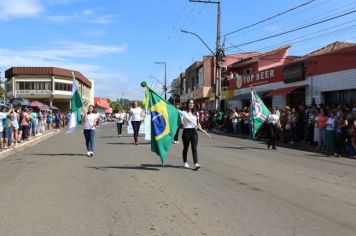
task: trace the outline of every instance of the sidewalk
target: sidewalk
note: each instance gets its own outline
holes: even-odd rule
[[[46,130],[43,134],[33,137],[31,137],[31,140],[25,141],[23,141],[15,146],[13,145],[12,147],[5,149],[0,149],[0,160],[18,151],[22,151],[27,147],[31,146],[43,141],[44,140],[55,135],[63,132],[67,130],[67,128],[63,128],[61,129],[56,129]]]
[[[329,157],[333,157],[337,159],[341,159],[339,158],[341,157],[336,157],[332,154],[327,154],[321,151],[317,150],[316,151],[316,147],[306,143],[302,143],[300,142],[293,144],[287,143],[277,142],[277,148],[280,147],[294,149],[302,151],[305,151],[317,153],[321,156]],[[231,133],[227,133],[223,131],[215,130],[217,129],[212,129],[209,133],[226,136],[239,138],[243,139],[247,139],[254,140],[245,135],[236,135]],[[263,139],[256,139],[257,142],[266,143],[267,145],[267,139],[261,138]],[[355,160],[355,157],[353,158],[342,156],[341,158],[347,158],[345,159]]]

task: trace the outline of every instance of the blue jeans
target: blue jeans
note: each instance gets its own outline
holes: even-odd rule
[[[36,123],[35,122],[31,122],[31,128],[32,136],[35,136],[36,132]]]
[[[233,121],[232,126],[233,124],[233,130],[234,134],[238,134],[239,132],[238,128],[239,130],[238,123],[234,123]]]
[[[7,128],[7,132],[8,146],[11,146],[12,144],[12,128]]]
[[[86,143],[87,151],[89,151],[93,152],[94,150],[94,146],[95,130],[93,129],[84,129],[84,135]]]

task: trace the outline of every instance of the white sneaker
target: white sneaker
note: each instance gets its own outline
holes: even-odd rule
[[[88,158],[89,157],[91,156],[91,152],[89,150],[87,153]]]
[[[173,144],[177,144],[177,141],[173,141]]]
[[[189,164],[187,163],[189,162],[185,162],[183,166],[185,168],[190,168]]]
[[[199,163],[196,163],[195,166],[195,170],[201,169],[199,168],[201,167]]]
[[[176,144],[179,144],[179,141],[176,141]]]
[[[91,158],[92,157],[93,157],[94,154],[92,150],[90,153]]]

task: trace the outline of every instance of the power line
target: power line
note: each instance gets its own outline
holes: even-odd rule
[[[247,45],[258,42],[273,38],[290,33],[301,30],[307,28],[323,23],[339,18],[344,16],[352,14],[356,12],[356,10],[354,10],[343,14],[333,17],[320,21],[307,25],[293,29],[280,33],[266,37],[255,40],[237,45],[234,45],[234,47],[237,46],[237,47]],[[233,47],[229,47],[225,49],[229,49]]]
[[[275,48],[281,45],[284,45],[290,43],[295,44],[313,39],[318,37],[319,38],[320,38],[326,35],[333,34],[339,32],[346,31],[356,25],[353,25],[353,26],[340,29],[323,34],[319,34],[319,35],[307,38],[307,35],[301,36],[288,40],[281,42],[277,44],[273,44],[269,46],[261,48],[255,51],[263,51],[271,48]],[[309,34],[310,35],[316,34],[324,31],[331,30],[329,29],[340,27],[340,26],[355,22],[354,18],[353,20],[348,21],[337,25],[319,30],[316,32]],[[303,39],[301,38],[306,38],[306,39],[301,40],[297,41],[294,40]],[[241,48],[237,47],[235,47],[239,49]],[[229,51],[228,48],[227,51]]]
[[[273,16],[262,20],[250,25],[244,27],[239,29],[226,34],[224,35],[227,36],[235,33],[246,29],[262,23],[277,17],[285,14],[292,11],[309,4],[317,0],[312,0],[307,2],[292,8]]]

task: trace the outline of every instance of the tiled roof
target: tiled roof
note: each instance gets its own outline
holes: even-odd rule
[[[305,56],[305,57],[316,56],[329,53],[340,49],[348,47],[355,46],[356,44],[352,43],[344,42],[337,41],[324,47],[310,53],[306,55]]]

